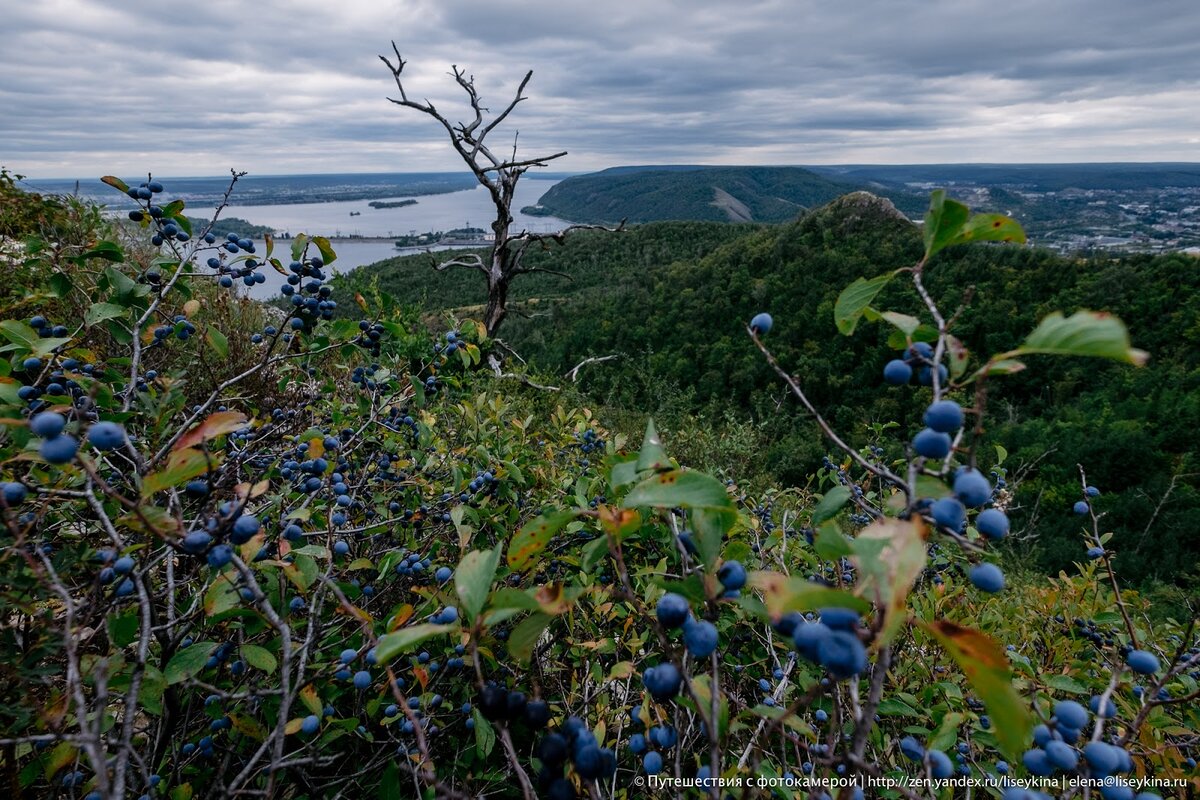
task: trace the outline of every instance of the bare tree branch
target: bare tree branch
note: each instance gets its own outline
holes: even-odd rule
[[[434,266],[440,271],[456,266],[480,270],[487,280],[488,298],[482,317],[489,337],[494,337],[508,313],[509,291],[512,280],[518,275],[534,272],[544,272],[566,277],[565,273],[543,267],[523,268],[522,261],[526,249],[533,241],[562,243],[570,231],[600,226],[571,226],[556,234],[512,233],[513,216],[512,207],[519,178],[530,168],[547,166],[549,162],[566,156],[568,151],[560,151],[549,155],[517,158],[517,136],[514,137],[511,157],[504,159],[496,155],[485,140],[509,118],[515,108],[527,98],[525,91],[532,77],[532,70],[525,74],[512,98],[505,108],[489,120],[473,76],[457,65],[452,66],[451,76],[466,96],[472,113],[469,121],[453,123],[438,111],[429,100],[411,100],[403,82],[403,72],[407,63],[402,58],[397,45],[392,42],[394,60],[382,54],[380,58],[390,71],[400,98],[388,98],[392,103],[415,110],[432,118],[440,124],[448,136],[452,146],[482,186],[487,189],[496,215],[490,226],[493,234],[490,252],[486,258],[474,254],[453,258]]]
[[[577,382],[578,378],[578,374],[581,368],[589,364],[596,363],[602,363],[620,358],[622,354],[610,354],[610,355],[598,357],[590,357],[583,360],[566,373],[564,376],[570,378],[573,382]]]

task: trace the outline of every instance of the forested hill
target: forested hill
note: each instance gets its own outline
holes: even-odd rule
[[[828,451],[811,421],[791,402],[747,339],[743,326],[753,313],[767,309],[777,320],[771,343],[784,364],[801,377],[818,407],[859,445],[873,440],[865,421],[898,420],[910,434],[920,426],[921,401],[915,393],[885,388],[879,372],[890,355],[886,329],[865,323],[852,338],[836,334],[831,309],[840,289],[856,278],[915,263],[921,251],[919,231],[886,202],[859,192],[779,227],[675,222],[643,225],[621,234],[585,232],[570,238],[564,247],[531,254],[530,264],[567,272],[573,280],[535,273],[513,287],[519,310],[511,315],[500,336],[530,363],[558,377],[585,357],[620,353],[619,361],[585,367],[577,385],[618,418],[622,409],[650,412],[679,439],[683,428],[699,429],[732,477],[803,483]],[[976,295],[958,322],[963,339],[974,352],[995,353],[1014,346],[1048,310],[1108,309],[1127,322],[1136,345],[1151,352],[1150,364],[1140,371],[1093,360],[1031,360],[1026,372],[995,384],[991,397],[996,412],[992,438],[1010,453],[1003,466],[1022,475],[1014,517],[1014,554],[1051,572],[1083,557],[1076,525],[1065,511],[1078,491],[1076,464],[1088,465],[1090,479],[1115,489],[1105,499],[1105,525],[1125,536],[1122,568],[1132,579],[1195,582],[1200,575],[1200,546],[1192,522],[1200,511],[1196,453],[1200,453],[1200,357],[1191,343],[1200,327],[1200,264],[1184,255],[1073,259],[1035,248],[982,246],[952,249],[938,256],[928,272],[928,284],[945,308],[957,308],[968,285]],[[369,292],[372,281],[402,302],[433,311],[483,302],[483,284],[465,270],[435,273],[427,256],[392,260],[344,278],[335,295],[343,308],[354,308],[353,290]],[[900,291],[880,298],[882,306],[917,314]],[[906,436],[879,436],[894,458]],[[692,463],[705,463],[704,443],[697,439]],[[1173,485],[1156,515],[1156,501]]]
[[[544,194],[537,205],[524,208],[525,213],[550,215],[577,222],[614,223],[624,219],[632,223],[668,220],[696,220],[746,222],[789,222],[805,210],[865,186],[862,182],[822,176],[800,167],[673,167],[620,167],[564,179]],[[887,195],[902,208],[917,215],[923,210],[923,200],[898,188]]]

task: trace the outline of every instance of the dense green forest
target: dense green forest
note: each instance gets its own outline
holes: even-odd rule
[[[831,309],[841,287],[856,279],[914,263],[920,256],[919,230],[886,202],[856,193],[779,227],[671,221],[644,225],[619,234],[580,232],[561,248],[531,254],[530,263],[566,272],[570,279],[534,274],[514,289],[522,313],[511,316],[501,338],[532,365],[558,377],[585,358],[620,353],[620,359],[580,369],[578,387],[633,426],[634,410],[653,412],[662,425],[695,445],[691,462],[762,482],[801,483],[819,467],[828,447],[755,353],[744,346],[744,323],[759,309],[777,317],[776,352],[802,377],[817,407],[861,445],[878,438],[895,459],[904,455],[893,437],[878,437],[870,423],[896,419],[905,430],[918,425],[922,404],[905,392],[886,389],[879,374],[889,353],[888,330],[864,325],[854,338],[835,336]],[[1194,258],[1183,255],[1069,258],[1027,246],[954,248],[940,256],[928,282],[936,298],[951,310],[973,295],[957,324],[968,349],[991,353],[1011,347],[1050,309],[1112,311],[1128,323],[1134,341],[1152,354],[1147,368],[1135,371],[1084,359],[1032,363],[993,391],[990,436],[1009,452],[1005,465],[1019,492],[1009,559],[1053,574],[1084,558],[1067,509],[1081,463],[1096,480],[1114,488],[1101,501],[1120,543],[1123,573],[1143,585],[1173,584],[1193,594],[1200,579],[1200,544],[1193,534],[1200,498],[1196,453],[1200,451],[1200,271]],[[394,259],[357,272],[337,284],[339,300],[374,286],[427,313],[456,308],[465,314],[484,299],[483,284],[467,271],[433,272],[429,255]],[[915,314],[914,299],[897,292],[889,306]]]
[[[578,222],[613,223],[625,219],[633,223],[670,220],[699,220],[745,222],[784,222],[810,207],[821,205],[864,185],[826,177],[798,167],[737,167],[672,168],[618,168],[567,178],[544,193],[537,206],[524,208],[525,213],[546,214]],[[915,214],[923,210],[923,199],[899,187],[889,190],[889,197]]]

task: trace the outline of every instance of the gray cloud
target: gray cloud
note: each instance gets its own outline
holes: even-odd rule
[[[951,161],[1196,160],[1200,143],[1200,21],[1192,0],[1012,0],[1005,4],[968,0],[861,0],[849,4],[808,0],[605,0],[513,0],[485,3],[474,0],[259,0],[214,0],[204,5],[80,0],[21,4],[8,0],[0,60],[0,162],[32,176],[85,176],[103,173],[218,174],[233,166],[256,173],[451,170],[460,168],[431,120],[385,102],[396,91],[378,58],[395,38],[407,60],[406,88],[450,115],[466,112],[448,72],[452,63],[471,71],[487,104],[502,108],[527,68],[535,71],[528,95],[502,138],[519,128],[523,153],[570,150],[559,169],[585,170],[626,163],[841,163]]]

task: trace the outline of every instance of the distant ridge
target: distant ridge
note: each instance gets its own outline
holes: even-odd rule
[[[523,208],[525,214],[550,215],[582,223],[613,223],[624,219],[632,223],[679,220],[777,223],[794,219],[806,210],[827,203],[843,195],[865,188],[863,183],[819,175],[802,167],[717,166],[676,165],[618,167],[565,179],[544,194],[537,205]],[[907,199],[905,190],[887,193],[895,200]]]

